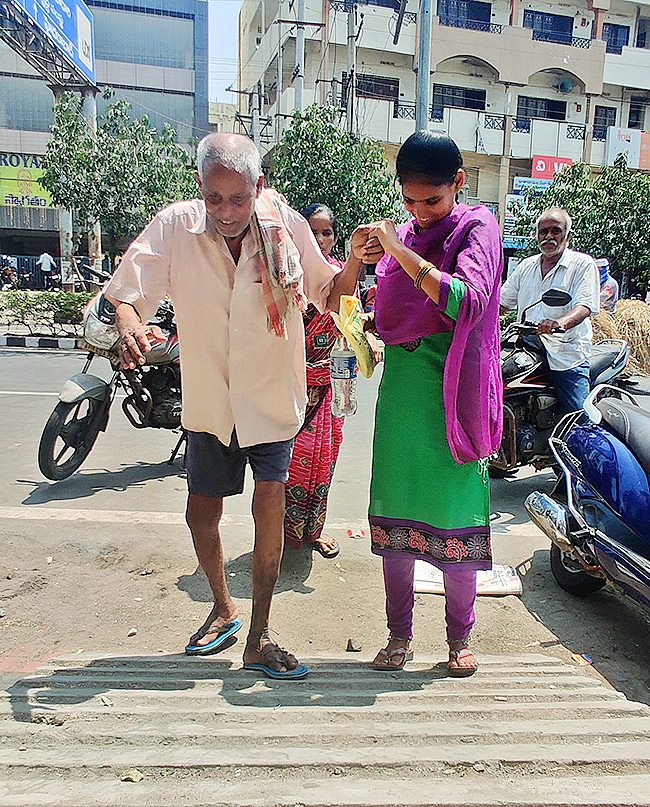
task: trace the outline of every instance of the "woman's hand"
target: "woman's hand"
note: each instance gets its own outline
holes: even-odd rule
[[[384,250],[378,239],[372,236],[372,232],[376,227],[376,223],[361,225],[356,228],[351,237],[351,251],[358,260],[365,264],[371,265],[377,263],[384,254]]]
[[[382,220],[384,221],[375,222],[368,238],[375,238],[389,255],[395,256],[395,252],[404,247],[398,236],[395,225],[391,220]]]

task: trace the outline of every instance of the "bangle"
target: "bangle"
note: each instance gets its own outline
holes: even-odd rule
[[[425,278],[430,272],[431,270],[435,268],[434,264],[427,262],[419,269],[413,281],[415,288],[420,289]]]

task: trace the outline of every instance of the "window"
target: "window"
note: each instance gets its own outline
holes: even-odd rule
[[[28,77],[0,75],[0,128],[9,129],[42,132],[48,132],[53,122],[53,115],[54,95],[43,79]]]
[[[397,101],[399,98],[399,79],[368,75],[366,74],[357,74],[356,81],[356,92],[358,97],[372,98],[384,100],[390,100]],[[342,75],[342,99],[344,107],[347,98],[348,86],[348,75],[345,71]]]
[[[607,128],[616,125],[616,108],[597,105],[595,107],[593,135],[594,139],[598,141],[604,141],[606,138]]]
[[[535,118],[562,121],[566,120],[566,102],[551,99],[519,96],[518,101],[517,118]]]
[[[645,104],[640,100],[633,97],[630,104],[628,119],[628,128],[639,129],[643,129],[645,116]]]
[[[95,39],[95,54],[97,59],[190,69],[194,69],[194,34],[193,21],[175,17],[110,9],[101,7],[93,7]]]
[[[533,30],[533,39],[564,44],[570,44],[573,36],[573,17],[539,12],[530,10],[524,10],[523,26]]]
[[[437,12],[443,26],[451,22],[476,21],[489,24],[491,16],[491,4],[487,2],[480,2],[477,0],[438,0],[437,8]]]
[[[178,135],[178,143],[188,143],[193,134],[194,116],[194,101],[193,96],[181,93],[159,92],[132,87],[128,88],[115,87],[115,98],[124,98],[132,104],[130,115],[133,119],[147,115],[152,126],[160,130],[167,122],[175,129]],[[102,114],[108,102],[101,96],[97,96],[97,103],[98,113]]]
[[[445,107],[452,107],[484,111],[486,104],[486,92],[483,90],[479,90],[460,87],[435,84],[433,90],[433,105],[434,109],[439,109]]]
[[[636,41],[636,48],[646,48],[650,41],[650,37],[648,37],[648,32],[650,28],[650,19],[642,17],[639,17]]]
[[[609,53],[621,54],[623,46],[627,46],[629,41],[630,27],[611,23],[604,23],[602,38],[607,44],[606,51]]]
[[[398,11],[400,7],[400,0],[356,0],[357,3],[363,5],[371,5],[389,8],[395,11]]]

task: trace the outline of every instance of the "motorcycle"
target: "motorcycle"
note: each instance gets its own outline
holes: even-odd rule
[[[115,307],[100,293],[89,304],[83,320],[83,340],[88,351],[83,370],[66,381],[59,395],[59,401],[44,427],[38,450],[38,465],[44,476],[55,481],[65,479],[79,468],[90,452],[100,432],[106,431],[111,407],[119,389],[123,390],[122,410],[131,424],[138,429],[150,427],[182,432],[167,462],[173,463],[185,439],[181,424],[181,385],[179,348],[173,309],[170,303],[162,303],[152,324],[158,324],[165,334],[164,340],[155,342],[146,357],[146,363],[133,370],[122,370],[118,356],[119,334],[115,325]],[[114,372],[108,382],[88,372],[97,356],[107,358]]]
[[[561,417],[560,405],[553,384],[549,369],[545,347],[537,334],[537,325],[526,321],[526,313],[541,302],[552,307],[567,306],[571,301],[570,295],[563,290],[551,289],[543,294],[540,300],[523,310],[520,322],[513,323],[506,328],[501,338],[501,361],[503,381],[503,436],[500,448],[490,460],[490,476],[502,476],[519,466],[530,464],[538,470],[554,465],[548,441],[553,428]],[[590,360],[590,385],[592,389],[599,384],[613,382],[621,377],[629,360],[630,350],[625,340],[605,339],[593,345]]]
[[[595,592],[608,583],[650,609],[650,413],[641,409],[633,396],[627,392],[609,385],[601,385],[591,392],[581,411],[567,415],[556,426],[550,440],[552,451],[563,472],[564,484],[550,495],[537,491],[528,496],[525,506],[530,518],[551,540],[550,564],[553,575],[561,588],[572,594],[582,596]]]

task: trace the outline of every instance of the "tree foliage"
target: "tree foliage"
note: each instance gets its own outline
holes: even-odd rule
[[[599,173],[593,174],[589,166],[579,163],[566,168],[556,175],[550,187],[540,194],[530,190],[525,193],[525,202],[512,209],[516,222],[516,233],[530,236],[535,219],[545,208],[558,207],[566,209],[573,219],[572,247],[595,257],[608,257],[614,274],[622,278],[624,293],[628,290],[630,280],[642,288],[648,288],[650,281],[650,176],[627,168],[626,155],[619,155],[613,165],[604,167]],[[528,253],[538,250],[531,237]]]
[[[312,106],[301,112],[296,110],[292,121],[277,149],[274,162],[274,186],[285,195],[292,207],[299,210],[314,202],[325,203],[336,213],[343,238],[347,238],[358,224],[385,218],[401,221],[404,216],[400,198],[389,171],[384,151],[381,145],[367,138],[356,137],[341,129],[338,123],[339,112],[333,107]]]
[[[191,156],[176,140],[176,131],[167,124],[161,132],[152,127],[147,116],[133,119],[130,115],[130,104],[122,98],[111,102],[98,120],[97,137],[93,138],[81,111],[81,99],[73,93],[65,93],[57,101],[54,108],[54,122],[44,161],[44,174],[39,181],[50,193],[55,204],[71,210],[76,229],[74,238],[75,248],[98,220],[104,234],[108,236],[107,246],[119,251],[125,242],[142,229],[158,210],[174,201],[195,197],[197,193]],[[105,91],[105,97],[111,98],[111,91]]]

